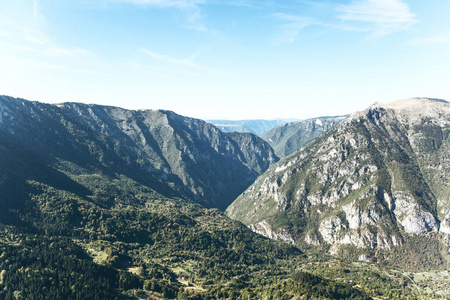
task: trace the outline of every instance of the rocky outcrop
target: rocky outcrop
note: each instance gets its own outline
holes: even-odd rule
[[[295,242],[287,231],[282,229],[278,229],[275,231],[270,224],[266,221],[263,221],[256,224],[252,224],[248,227],[253,231],[259,234],[263,235],[272,239],[281,241],[285,242],[289,244],[295,244]]]
[[[449,140],[450,124],[450,104],[444,101],[421,98],[415,98],[387,104],[376,104],[362,112],[355,113],[302,149],[274,165],[231,204],[227,211],[229,216],[245,223],[269,237],[283,228],[283,238],[293,240],[296,244],[331,245],[330,252],[337,254],[341,245],[351,245],[360,249],[390,249],[401,244],[405,237],[421,235],[430,232],[450,233],[450,188],[450,155]],[[254,224],[265,224],[265,233]]]

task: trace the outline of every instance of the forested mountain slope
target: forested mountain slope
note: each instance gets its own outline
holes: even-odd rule
[[[207,206],[224,209],[272,163],[278,160],[270,146],[262,140],[249,134],[223,133],[212,125],[200,120],[184,117],[169,111],[147,110],[133,111],[120,108],[76,103],[65,103],[58,105],[52,105],[0,96],[0,131],[2,156],[15,155],[17,151],[28,152],[37,156],[38,163],[42,162],[50,169],[68,174],[76,174],[80,172],[107,172],[125,175],[165,194],[191,198]],[[2,181],[7,181],[9,175],[1,174]]]

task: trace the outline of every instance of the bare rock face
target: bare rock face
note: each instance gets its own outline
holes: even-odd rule
[[[263,221],[256,224],[253,224],[249,225],[250,229],[255,232],[275,240],[283,241],[289,244],[295,244],[295,242],[287,231],[283,229],[277,229],[276,231],[272,229],[271,225],[265,221]]]
[[[227,210],[229,216],[245,223],[258,232],[277,239],[293,240],[295,244],[329,245],[331,253],[338,254],[340,246],[349,245],[361,249],[389,249],[401,245],[405,237],[422,235],[431,232],[450,233],[450,140],[450,104],[441,100],[422,98],[414,98],[386,104],[375,104],[364,111],[353,114],[304,148],[275,164],[231,204]],[[265,231],[257,224],[264,224]],[[283,238],[276,236],[283,231]]]

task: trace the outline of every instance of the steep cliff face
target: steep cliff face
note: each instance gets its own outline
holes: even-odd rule
[[[245,223],[256,231],[277,239],[286,240],[296,244],[329,245],[331,253],[337,253],[342,245],[349,245],[362,249],[390,249],[401,244],[405,237],[420,235],[430,232],[449,232],[449,160],[450,104],[444,101],[421,98],[414,98],[387,104],[376,104],[364,111],[354,114],[303,149],[274,165],[230,205],[226,212],[229,216]]]
[[[261,137],[271,145],[275,152],[280,157],[285,157],[299,149],[312,140],[318,137],[322,134],[341,122],[348,116],[337,116],[335,117],[326,117],[314,118],[285,124],[274,128],[260,135]]]
[[[15,148],[32,153],[54,169],[64,169],[66,173],[77,172],[76,169],[83,169],[87,172],[109,172],[126,175],[146,184],[150,187],[167,194],[190,198],[208,206],[224,209],[263,172],[278,159],[269,145],[259,138],[249,134],[228,134],[222,132],[212,125],[200,120],[184,117],[169,111],[151,110],[132,111],[120,108],[76,103],[67,103],[52,105],[1,96],[0,101],[0,133],[2,140],[0,146],[7,152],[13,152]]]

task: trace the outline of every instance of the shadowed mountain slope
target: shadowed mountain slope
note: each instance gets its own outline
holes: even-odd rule
[[[0,133],[2,140],[1,151],[13,156],[15,151],[30,152],[50,168],[68,173],[78,172],[69,168],[83,168],[87,172],[100,172],[122,174],[142,183],[149,187],[169,196],[174,195],[191,198],[207,206],[224,209],[272,163],[278,160],[270,146],[262,140],[248,134],[223,133],[212,125],[200,120],[184,117],[169,111],[149,110],[132,111],[120,108],[76,103],[66,103],[55,105],[33,102],[2,96],[0,100]]]

